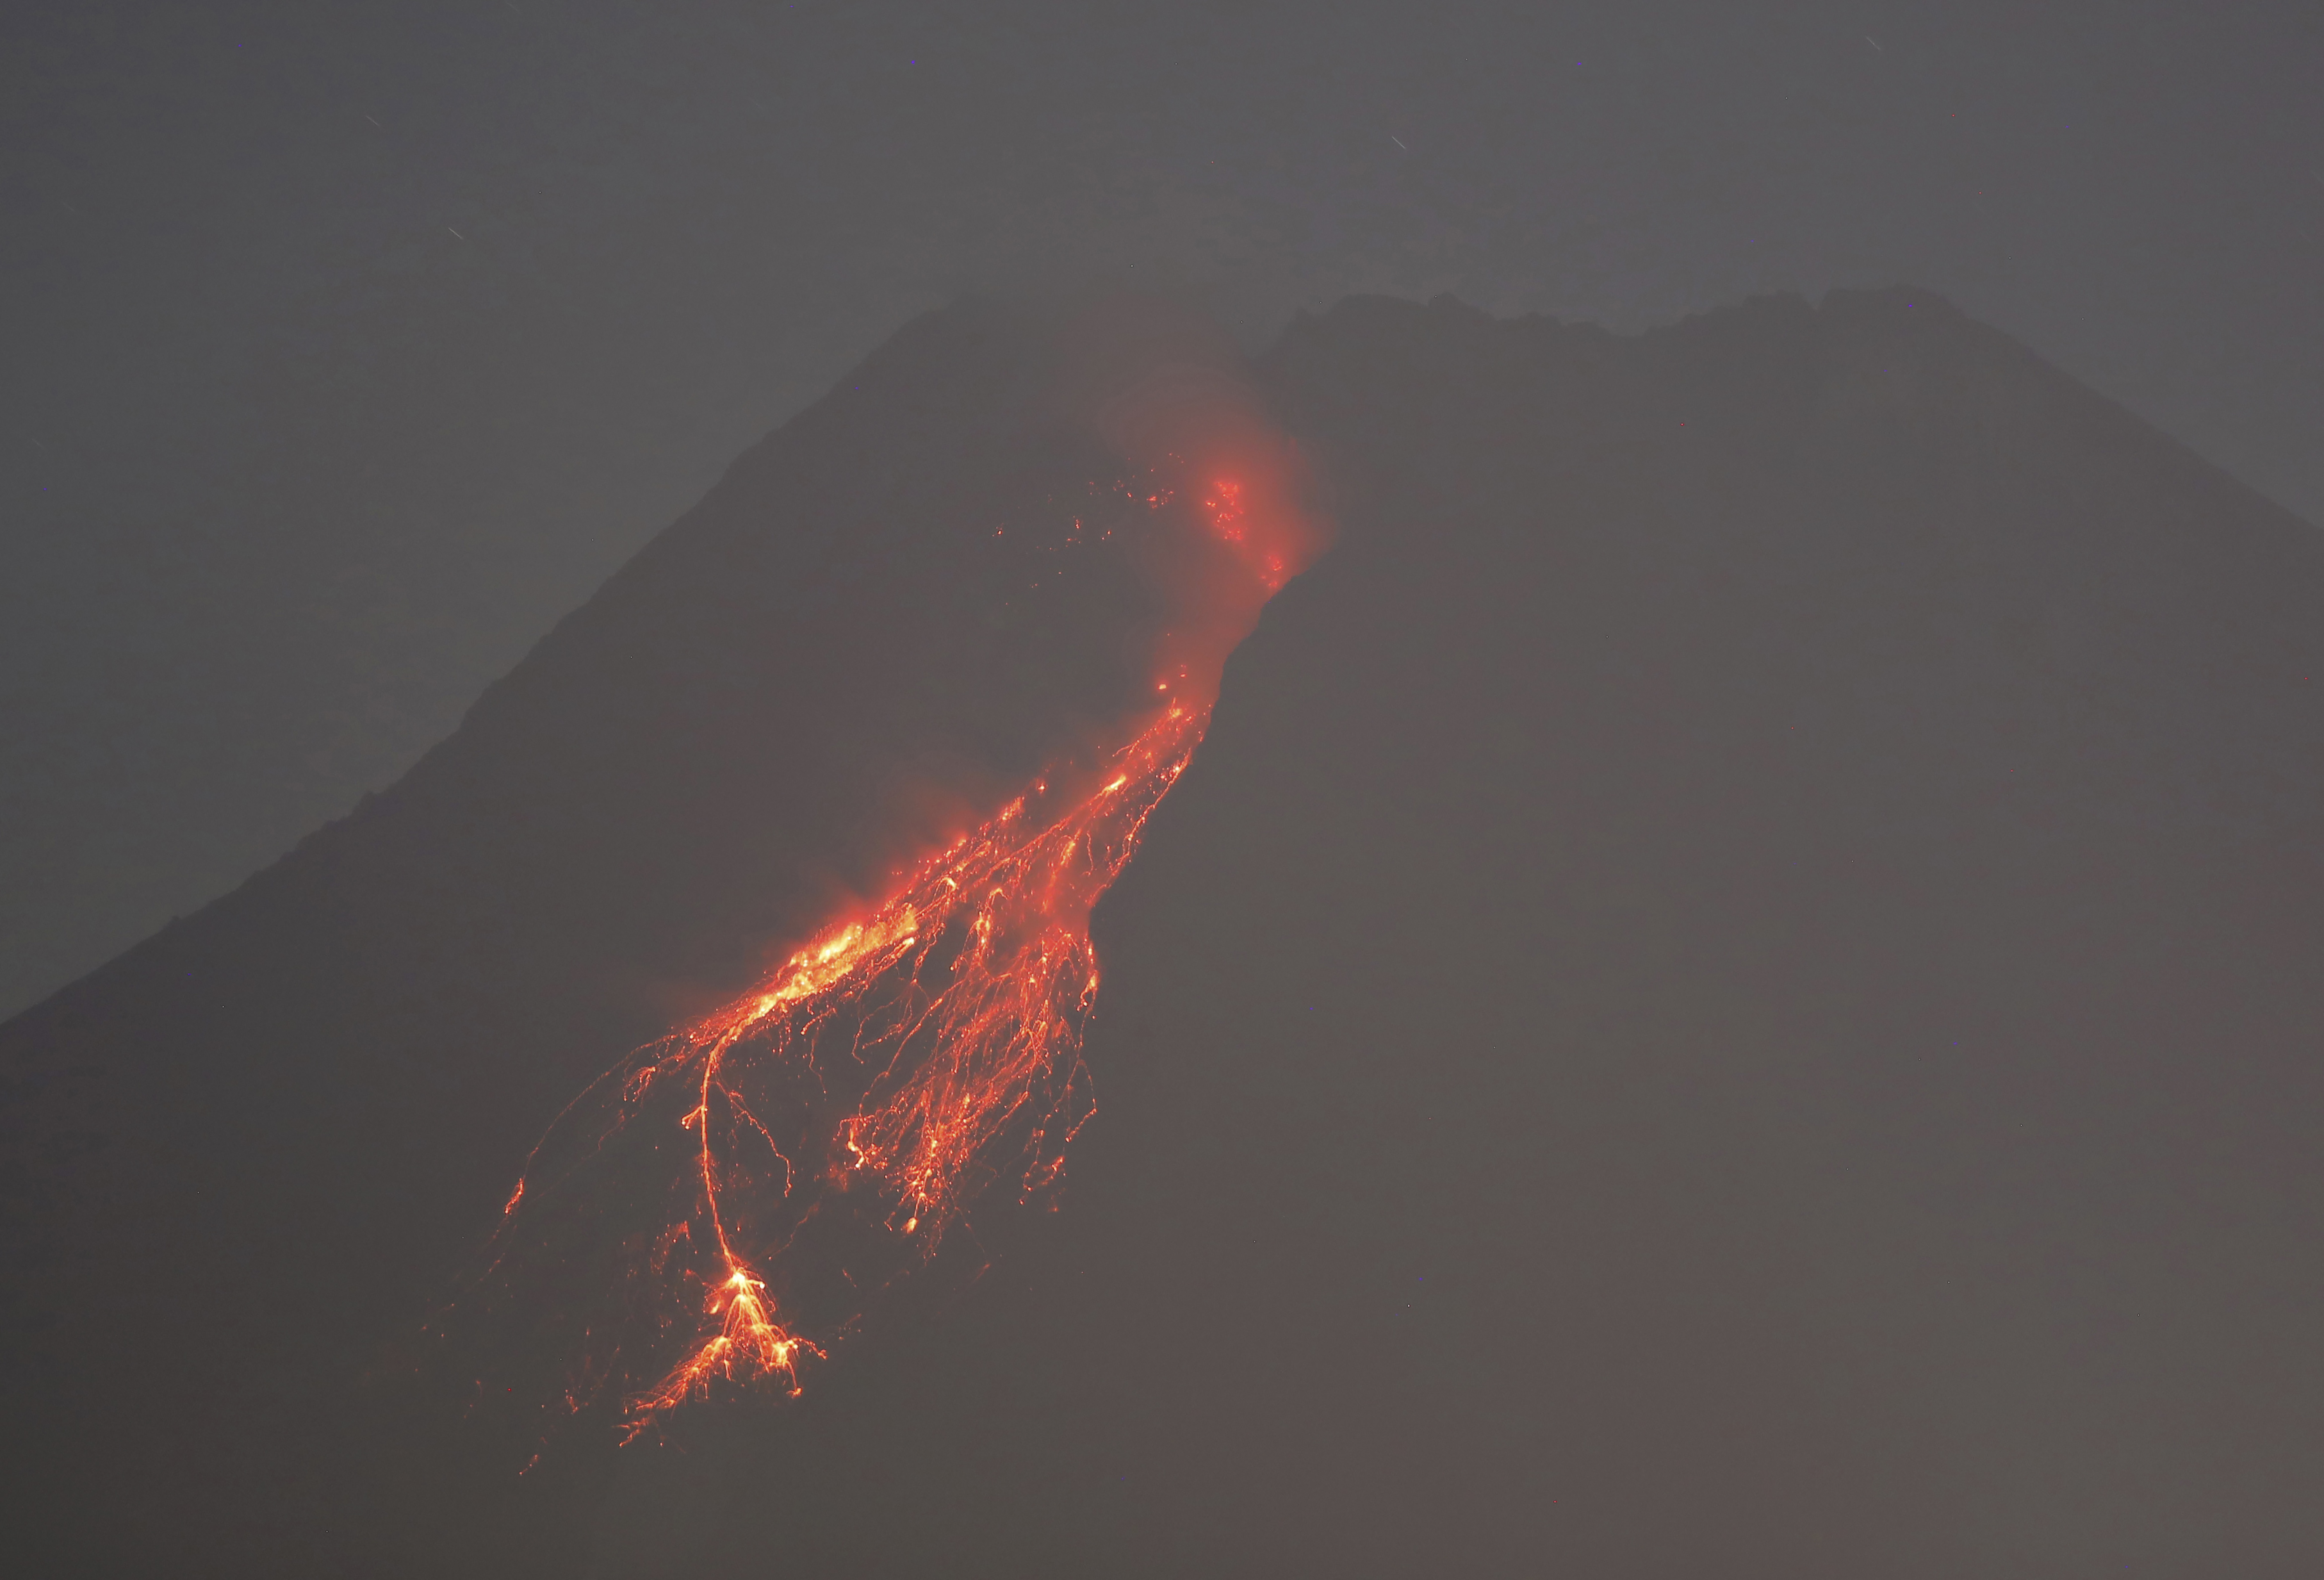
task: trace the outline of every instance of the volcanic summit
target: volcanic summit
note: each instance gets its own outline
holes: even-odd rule
[[[1167,311],[1093,328],[979,303],[929,314],[766,442],[537,647],[413,772],[245,883],[4,1028],[13,1525],[50,1571],[289,1574],[1572,1574],[2312,1573],[2324,1540],[2316,1499],[2324,972],[2324,543],[2313,530],[1938,297],[1899,290],[1755,300],[1643,335],[1372,298],[1300,319],[1249,362]],[[1070,762],[1108,794],[1123,719],[1157,716],[1184,669],[1209,726],[1141,808],[1064,994],[1078,1101],[1061,1175],[983,1163],[934,1259],[775,1387],[685,1399],[681,1428],[617,1438],[624,1387],[549,1423],[527,1391],[641,1310],[626,1269],[668,1270],[681,1237],[620,1187],[677,1153],[650,1128],[530,1241],[521,1322],[471,1346],[459,1305],[537,1140],[606,1070],[733,1003],[805,951],[871,917]],[[990,1133],[1048,1160],[1052,1093]],[[702,1145],[706,1194],[779,1173]],[[783,1188],[833,1162],[768,1131]],[[687,1137],[742,1123],[708,1075]],[[1275,562],[1247,534],[1296,519]]]

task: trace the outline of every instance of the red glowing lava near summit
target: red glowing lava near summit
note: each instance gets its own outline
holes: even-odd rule
[[[1111,407],[1110,443],[1141,467],[1139,501],[1193,536],[1149,566],[1173,614],[1153,651],[1151,699],[1092,748],[1054,763],[997,811],[922,860],[873,905],[834,919],[745,994],[632,1055],[574,1100],[528,1159],[471,1297],[508,1306],[513,1285],[550,1285],[541,1339],[566,1357],[540,1390],[550,1418],[613,1400],[623,1441],[652,1430],[686,1402],[758,1387],[797,1393],[806,1369],[860,1326],[871,1299],[928,1261],[983,1188],[1007,1178],[1022,1201],[1049,1187],[1093,1104],[1079,1049],[1101,983],[1088,927],[1091,910],[1134,855],[1146,821],[1189,764],[1205,730],[1227,653],[1251,629],[1265,601],[1320,553],[1323,535],[1292,503],[1290,451],[1213,376],[1153,380]]]

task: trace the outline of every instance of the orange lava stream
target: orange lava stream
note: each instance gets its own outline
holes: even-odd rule
[[[1077,1053],[1100,978],[1087,925],[1091,909],[1130,861],[1147,819],[1187,765],[1207,722],[1208,708],[1173,701],[1108,763],[1102,781],[1061,815],[1041,816],[1056,788],[1045,781],[930,860],[872,915],[836,927],[792,956],[761,986],[613,1071],[620,1103],[607,1132],[620,1131],[674,1085],[687,1095],[677,1123],[691,1133],[691,1198],[655,1247],[651,1274],[696,1280],[702,1312],[696,1335],[658,1382],[627,1396],[623,1436],[634,1437],[663,1412],[728,1382],[771,1381],[796,1394],[801,1361],[826,1352],[784,1320],[768,1290],[769,1272],[822,1204],[770,1212],[821,1187],[844,1194],[870,1187],[885,1211],[881,1228],[925,1261],[982,1182],[979,1165],[1020,1119],[1030,1123],[1020,1150],[1026,1197],[1055,1179],[1065,1147],[1091,1113]],[[757,1111],[762,1091],[813,1076],[844,1059],[842,1085],[863,1093],[834,1127],[824,1178],[807,1180]],[[521,1179],[503,1212],[512,1220],[535,1198]]]
[[[1089,914],[1133,855],[1148,819],[1188,765],[1206,727],[1221,664],[1269,596],[1320,550],[1321,537],[1285,509],[1248,509],[1241,484],[1222,477],[1197,494],[1210,542],[1226,550],[1188,625],[1157,651],[1161,706],[1115,738],[1128,741],[1095,771],[1061,766],[913,872],[870,913],[830,927],[746,994],[629,1058],[574,1100],[528,1159],[474,1292],[492,1306],[525,1280],[565,1290],[533,1306],[536,1335],[579,1356],[578,1366],[546,1386],[568,1413],[618,1400],[622,1441],[633,1440],[685,1402],[756,1384],[798,1393],[802,1365],[855,1326],[872,1297],[929,1260],[978,1193],[1003,1171],[1020,1169],[1021,1200],[1047,1189],[1063,1168],[1063,1151],[1093,1111],[1079,1049],[1100,982]],[[673,1183],[669,1145],[684,1160]]]
[[[797,954],[763,989],[704,1020],[634,1083],[685,1075],[700,1098],[682,1122],[696,1132],[701,1207],[726,1275],[710,1292],[707,1313],[722,1323],[654,1388],[632,1400],[632,1422],[699,1394],[711,1378],[778,1377],[795,1392],[798,1356],[824,1353],[778,1323],[759,1278],[731,1240],[724,1202],[726,1166],[713,1132],[781,1154],[726,1072],[737,1047],[764,1041],[772,1056],[816,1060],[817,1030],[884,986],[886,1002],[856,1023],[848,1055],[886,1057],[868,1097],[840,1126],[845,1170],[876,1180],[896,1204],[889,1224],[929,1254],[964,1204],[964,1180],[980,1153],[1037,1094],[1062,1059],[1074,1056],[1099,979],[1086,923],[1091,908],[1130,860],[1145,820],[1186,765],[1205,718],[1185,705],[1172,705],[1119,758],[1109,781],[1065,817],[1038,828],[1022,797],[932,862],[871,918],[849,923]],[[1037,1130],[1025,1181],[1029,1191],[1054,1174],[1070,1130],[1053,1145]],[[947,935],[958,936],[957,952],[940,968],[934,958]],[[927,1053],[907,1069],[902,1055],[920,1045]]]

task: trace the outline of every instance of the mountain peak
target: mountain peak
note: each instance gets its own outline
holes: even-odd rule
[[[1218,1573],[1552,1566],[1710,1572],[1738,1551],[1796,1574],[2026,1568],[2013,1529],[2284,1575],[2307,1517],[2241,1469],[2310,1459],[2315,1291],[2286,1277],[2311,1240],[2324,881],[2324,549],[2311,530],[1938,296],[1898,289],[1757,299],[1640,334],[1370,297],[1300,319],[1246,369],[1166,312],[1091,340],[1064,319],[982,302],[926,315],[768,440],[549,636],[408,778],[232,894],[0,1030],[19,1323],[10,1406],[51,1453],[35,1492],[56,1541],[110,1543],[124,1566],[198,1548],[266,1563],[503,1575],[778,1552],[857,1573],[921,1573],[957,1562]],[[1340,536],[1233,654],[1211,734],[1093,924],[1103,975],[1085,1057],[1101,1095],[1059,1213],[1034,1224],[998,1199],[970,1221],[995,1270],[923,1326],[861,1335],[794,1407],[709,1414],[696,1455],[587,1454],[521,1486],[484,1463],[458,1409],[412,1384],[427,1313],[491,1230],[540,1129],[625,1052],[726,997],[1120,710],[1181,624],[1137,552],[1141,456],[1255,418],[1281,422]],[[576,1234],[632,1228],[613,1209],[575,1217]]]

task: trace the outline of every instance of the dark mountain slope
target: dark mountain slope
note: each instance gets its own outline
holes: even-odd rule
[[[942,675],[908,657],[858,693],[796,679],[899,602],[924,601],[925,661],[982,639],[958,501],[1028,513],[1104,460],[1038,420],[1039,335],[997,316],[940,316],[769,446],[545,645],[413,779],[245,889],[6,1028],[11,1071],[88,1070],[103,1102],[19,1086],[15,1112],[52,1126],[32,1186],[51,1186],[72,1129],[113,1135],[63,1179],[107,1181],[93,1221],[23,1194],[39,1243],[74,1258],[34,1286],[60,1369],[19,1377],[20,1446],[66,1441],[47,1512],[221,1543],[289,1571],[904,1574],[2308,1575],[2319,1561],[2319,1062],[2324,1030],[2324,550],[2310,530],[1943,304],[1909,292],[1756,302],[1642,337],[1366,300],[1291,328],[1260,373],[1329,485],[1342,538],[1234,658],[1211,738],[1098,920],[1108,980],[1088,1054],[1102,1092],[1061,1215],[1027,1234],[944,1322],[872,1336],[785,1410],[706,1418],[689,1453],[636,1451],[535,1487],[410,1469],[460,1464],[458,1431],[355,1410],[358,1379],[458,1250],[541,1109],[658,1024],[658,984],[721,984],[829,893],[825,873],[876,870],[863,796],[927,753],[998,781],[1111,696],[1102,629],[1135,591],[1095,576],[1031,636]],[[870,590],[772,638],[762,613],[854,564]],[[153,1362],[88,1349],[152,1309],[166,1330]],[[885,486],[922,534],[875,556]],[[1042,695],[1061,655],[1088,652],[1089,692]],[[352,1299],[364,1342],[300,1335]],[[103,1447],[135,1437],[159,1447],[106,1481]]]
[[[1104,1428],[1169,1571],[1231,1552],[1238,1572],[1817,1575],[2301,1574],[2324,1556],[2324,1519],[2301,1490],[2321,1468],[2324,1186],[2324,553],[2313,534],[2006,343],[1916,295],[1755,304],[1632,343],[1438,309],[1357,303],[1292,333],[1272,363],[1303,434],[1334,459],[1344,539],[1240,653],[1211,742],[1100,919],[1112,977],[1093,1057],[1114,1128],[1095,1130],[1074,1226],[1107,1234],[1102,1279],[1080,1317],[1102,1378],[1202,1338],[1198,1385],[1125,1389]]]

